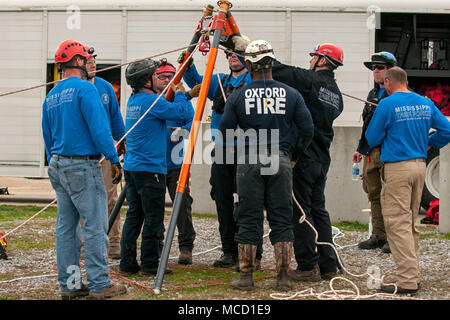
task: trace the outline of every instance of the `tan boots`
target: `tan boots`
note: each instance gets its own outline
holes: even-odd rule
[[[281,291],[288,291],[292,289],[292,283],[291,279],[289,275],[292,250],[293,242],[278,242],[274,244],[274,249],[276,264],[276,270],[278,274],[277,277],[277,289]]]
[[[255,270],[256,264],[256,245],[246,244],[238,244],[238,250],[240,274],[240,279],[233,280],[231,284],[231,288],[248,291],[253,290],[255,287],[252,274]],[[292,282],[289,275],[289,268],[292,252],[292,242],[279,242],[274,244],[277,276],[277,290],[284,291],[288,291],[292,289]]]
[[[241,290],[250,291],[254,289],[254,283],[252,273],[254,272],[256,263],[256,250],[257,246],[249,244],[238,244],[238,252],[240,275],[240,279],[234,280],[232,281],[231,286],[232,288]]]

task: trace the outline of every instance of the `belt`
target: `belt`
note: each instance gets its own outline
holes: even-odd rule
[[[94,155],[76,156],[66,156],[54,154],[53,153],[52,157],[63,159],[67,159],[84,160],[99,160],[100,158],[100,156],[98,155]]]

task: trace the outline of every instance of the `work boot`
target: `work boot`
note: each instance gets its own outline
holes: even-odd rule
[[[255,271],[261,270],[261,258],[256,258],[255,267]],[[236,272],[240,272],[239,265],[238,263],[236,266]]]
[[[381,240],[374,236],[375,237],[371,237],[368,239],[359,243],[358,246],[361,249],[366,250],[370,250],[380,248],[386,243],[386,240]]]
[[[215,267],[226,268],[234,268],[238,264],[238,260],[236,255],[231,253],[223,253],[221,257],[213,263],[214,268]]]
[[[109,248],[108,253],[108,257],[112,259],[120,259],[120,246],[117,244],[113,244],[115,245],[110,245]]]
[[[292,289],[292,282],[289,276],[291,258],[292,248],[293,242],[278,242],[274,244],[274,249],[276,264],[276,270],[278,274],[277,277],[277,289],[281,291],[288,291]]]
[[[253,279],[252,274],[254,270],[256,262],[256,250],[257,246],[249,244],[238,244],[239,265],[240,271],[240,279],[236,279],[232,281],[231,286],[234,289],[249,291],[254,290],[255,287]]]
[[[319,266],[316,264],[313,268],[313,269],[308,271],[296,270],[292,270],[289,274],[292,280],[296,281],[305,282],[316,282],[321,280],[321,276]]]
[[[119,295],[125,294],[127,291],[126,287],[123,285],[119,285],[111,284],[109,287],[101,291],[95,293],[91,292],[89,296],[91,299],[95,299],[99,300],[113,297]]]
[[[187,265],[192,264],[192,251],[187,250],[184,250],[180,251],[179,259],[178,260],[178,264],[182,264]]]
[[[390,247],[388,241],[385,241],[387,242],[383,245],[382,250],[383,253],[391,253]]]
[[[73,291],[63,291],[61,292],[61,296],[62,300],[71,300],[79,297],[83,297],[89,295],[89,289],[87,285],[83,283],[82,282],[81,288],[77,290]]]

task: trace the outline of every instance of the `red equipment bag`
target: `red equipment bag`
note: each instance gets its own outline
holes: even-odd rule
[[[439,223],[439,199],[434,200],[430,201],[430,206],[428,210],[425,215],[425,219],[424,217],[421,221],[421,223],[426,224],[431,224],[438,225]]]

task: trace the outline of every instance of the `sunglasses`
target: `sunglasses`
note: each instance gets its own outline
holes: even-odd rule
[[[233,55],[234,54],[239,55],[237,56],[242,55],[243,55],[243,52],[241,51],[235,51],[231,52],[229,51],[224,52],[226,53],[227,57],[229,57]]]
[[[373,65],[372,68],[372,70],[376,70],[374,69],[381,70],[385,70],[387,67],[384,65]]]
[[[174,75],[165,75],[159,74],[161,75],[157,75],[157,77],[158,79],[163,81],[165,80],[169,80],[169,81],[173,79],[174,77]]]

